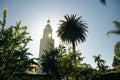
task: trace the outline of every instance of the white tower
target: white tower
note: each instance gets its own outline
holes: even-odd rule
[[[43,33],[43,37],[40,41],[40,46],[39,53],[39,57],[41,60],[41,56],[45,53],[44,50],[49,51],[54,48],[54,39],[52,39],[52,31],[50,23],[50,20],[47,21],[47,25],[46,25]],[[40,66],[38,69],[38,74],[45,74],[42,72],[42,68],[40,60],[39,60],[38,63]]]

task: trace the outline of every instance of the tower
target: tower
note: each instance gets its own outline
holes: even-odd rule
[[[52,31],[50,23],[50,20],[47,21],[47,25],[46,25],[43,33],[43,37],[40,41],[39,55],[39,59],[42,59],[41,58],[41,56],[45,53],[44,50],[49,51],[54,48],[54,39],[52,39]],[[41,63],[40,60],[38,62],[38,64],[41,66],[38,68],[38,72],[36,73],[40,74],[43,74],[42,69]]]

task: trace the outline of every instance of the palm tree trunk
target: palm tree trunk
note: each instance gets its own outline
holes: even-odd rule
[[[69,80],[67,75],[66,80]]]
[[[76,51],[75,47],[75,43],[76,42],[72,41],[73,51],[74,53]]]

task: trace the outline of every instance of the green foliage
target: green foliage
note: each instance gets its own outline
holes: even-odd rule
[[[97,63],[97,66],[100,74],[105,72],[108,67],[108,66],[105,65],[105,63],[106,61],[102,59],[101,60],[101,55],[97,55],[99,56],[93,56],[95,63]]]
[[[43,67],[43,72],[46,72],[48,74],[46,75],[54,76],[58,76],[59,74],[58,70],[58,66],[56,65],[58,65],[58,61],[59,53],[57,49],[52,50],[50,52],[46,51],[45,50],[45,54],[43,55],[42,56],[41,64]]]
[[[64,79],[64,78],[68,79],[69,76],[70,78],[71,76],[72,80],[84,79],[82,80],[86,79],[90,79],[94,76],[94,72],[95,72],[91,67],[91,66],[85,63],[82,63],[82,62],[84,58],[83,56],[82,58],[80,53],[72,52],[74,51],[70,48],[67,50],[63,45],[59,45],[59,47],[54,49],[55,50],[48,51],[50,52],[46,51],[45,50],[45,54],[42,57],[41,62],[42,62],[41,64],[43,68],[43,72],[47,73],[47,75],[53,76],[60,79]]]
[[[61,59],[63,55],[66,51],[64,46],[60,45],[59,46],[59,47],[54,49],[50,51],[45,51],[45,54],[42,55],[41,64],[43,68],[43,73],[44,71],[47,75],[51,76],[55,76],[57,78],[61,78],[61,72],[60,68],[61,70],[60,64],[61,66]]]
[[[32,40],[30,36],[27,35],[30,33],[27,33],[27,26],[24,26],[20,27],[21,23],[21,21],[17,22],[15,26],[6,27],[5,25],[6,23],[7,14],[7,10],[4,10],[3,13],[3,19],[4,20],[0,21],[0,27],[1,25],[0,30],[0,79],[9,80],[13,80],[13,78],[15,79],[21,76],[22,76],[23,73],[26,73],[26,69],[30,70],[34,67],[31,67],[32,64],[36,64],[36,62],[34,62],[34,59],[30,59],[29,56],[30,55],[32,54],[28,52],[28,48],[26,48],[26,47],[28,43],[28,42]]]
[[[115,55],[116,57],[120,59],[120,41],[118,42],[117,42],[114,49]]]
[[[59,45],[59,47],[52,50],[48,52],[49,51],[45,51],[45,54],[43,55],[41,60],[42,64],[41,64],[43,68],[43,72],[48,73],[46,74],[54,78],[61,79],[59,80],[63,79],[70,80],[67,78],[71,78],[73,80],[98,80],[100,78],[101,74],[102,71],[102,73],[106,71],[107,68],[105,64],[104,66],[105,61],[100,58],[100,56],[101,55],[95,57],[99,57],[99,59],[96,60],[97,63],[99,61],[100,68],[99,71],[92,68],[89,64],[83,63],[82,62],[84,58],[85,57],[81,57],[81,53],[76,52],[78,51],[73,52],[73,50],[71,48],[67,49],[62,45]]]
[[[116,67],[118,66],[119,68],[120,60],[119,62],[120,56],[120,41],[116,43],[114,49],[115,55],[113,61],[113,66]],[[115,29],[108,32],[107,31],[107,35],[112,34],[120,35],[120,22],[115,20],[116,21],[113,21],[114,26],[115,24]]]
[[[120,71],[120,59],[115,56],[114,55],[113,63],[114,64],[112,64],[114,68],[116,71]]]
[[[80,67],[82,60],[83,62],[83,56],[82,58],[80,53],[73,52],[71,49],[68,49],[67,54],[63,55],[63,56],[61,60],[61,70],[59,71],[63,71],[60,73],[63,73],[61,74],[65,76],[63,77],[69,77],[67,76],[75,78],[78,77],[79,73],[79,65]]]

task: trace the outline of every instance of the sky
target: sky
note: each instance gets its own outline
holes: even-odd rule
[[[78,51],[81,52],[83,57],[85,57],[84,62],[85,62],[92,65],[92,67],[95,67],[96,65],[94,62],[93,55],[97,55],[100,54],[102,59],[103,59],[106,61],[106,65],[112,66],[111,65],[113,61],[114,51],[114,46],[120,39],[120,37],[115,35],[108,36],[105,34],[109,31],[114,29],[115,28],[113,23],[111,22],[115,20],[116,20],[120,21],[120,0],[107,0],[107,4],[106,5],[102,5],[100,2],[100,0],[0,0],[0,19],[2,19],[2,13],[4,9],[7,9],[8,11],[7,25],[6,26],[8,27],[12,25],[15,25],[17,21],[22,21],[22,25],[21,26],[25,25],[28,26],[28,31],[33,40],[28,44],[29,52],[33,53],[33,57],[38,57],[39,53],[40,39],[42,38],[43,34],[43,29],[44,29],[48,19],[50,19],[51,23],[50,23],[52,27],[53,31],[53,39],[55,39],[55,46],[57,47],[61,41],[60,40],[57,36],[57,34],[56,32],[59,25],[59,20],[64,20],[64,15],[69,14],[76,14],[78,18],[79,17],[82,16],[82,19],[87,22],[88,30],[86,41],[87,42],[82,43],[78,43],[77,47],[76,45]],[[67,44],[66,46],[72,46]]]

